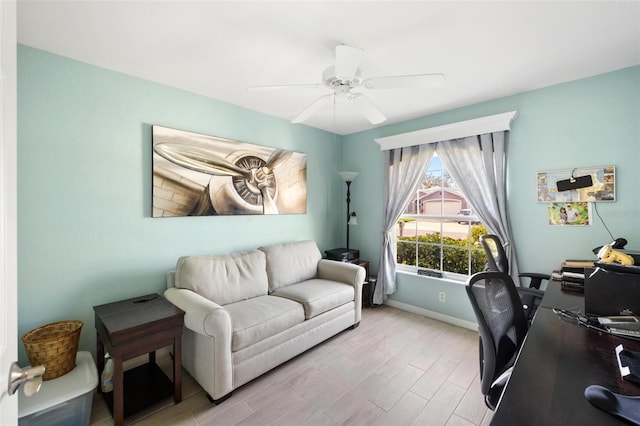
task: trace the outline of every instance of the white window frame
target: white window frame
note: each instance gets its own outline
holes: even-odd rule
[[[402,215],[403,218],[415,218],[417,221],[421,219],[433,220],[435,223],[440,223],[440,234],[441,240],[439,244],[432,245],[439,247],[441,255],[440,258],[440,264],[443,261],[442,252],[445,247],[455,247],[444,244],[442,240],[444,235],[442,231],[444,220],[460,221],[462,216],[456,215],[444,214],[442,208],[444,200],[440,198],[439,202],[441,214],[412,214]],[[442,270],[442,265],[438,268],[428,268],[412,265],[407,265],[397,263],[397,270],[416,273],[419,270],[427,269],[441,273],[443,278],[455,281],[466,281],[472,273],[465,274]],[[474,215],[465,216],[463,220],[467,222],[467,242],[471,234],[472,222],[480,222],[478,217]],[[471,258],[472,248],[468,245],[464,248],[467,252],[467,266],[469,271],[471,271]],[[398,241],[396,238],[395,244],[397,249]],[[454,246],[462,250],[463,246]],[[414,246],[418,247],[418,242],[416,241]]]

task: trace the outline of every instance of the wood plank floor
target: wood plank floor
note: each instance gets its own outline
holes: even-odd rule
[[[196,425],[373,425],[384,426],[421,425],[489,425],[492,413],[486,407],[480,391],[478,368],[478,333],[390,307],[382,306],[364,310],[360,326],[354,330],[347,330],[233,392],[233,396],[218,406],[209,402],[202,389],[185,371],[183,377],[183,401],[175,406],[171,399],[125,420],[127,424],[156,426],[165,425],[191,426]],[[114,424],[101,395],[95,394],[90,425],[102,426]],[[158,364],[169,373],[172,360],[166,355],[158,357]]]

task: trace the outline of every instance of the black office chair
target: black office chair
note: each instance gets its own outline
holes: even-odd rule
[[[518,294],[517,288],[508,274],[500,272],[481,272],[471,276],[468,280],[466,290],[479,325],[480,343],[479,341],[481,390],[485,398],[485,403],[491,410],[495,410],[519,351],[528,330],[528,322]]]
[[[537,273],[518,273],[519,278],[530,278],[529,287],[516,287],[522,303],[528,323],[532,322],[535,314],[541,302],[544,293],[540,288],[542,281],[551,279],[549,275]],[[488,259],[487,270],[509,274],[509,266],[507,257],[499,236],[488,234],[480,237],[480,242],[484,249]]]
[[[499,237],[495,235],[488,234],[480,237],[479,241],[483,247],[488,259],[487,270],[492,271],[497,271],[509,273],[509,266],[507,257],[502,243]],[[542,282],[550,279],[550,275],[538,273],[519,273],[519,278],[529,278],[528,288],[540,289]]]

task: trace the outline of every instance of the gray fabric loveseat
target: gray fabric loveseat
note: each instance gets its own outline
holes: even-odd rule
[[[185,312],[185,331],[183,335],[183,366],[205,390],[214,402],[220,402],[228,397],[233,390],[345,329],[357,326],[361,318],[361,286],[365,279],[365,270],[357,265],[323,259],[315,241],[301,241],[262,247],[255,250],[216,256],[188,256],[178,259],[176,269],[169,272],[165,297]]]

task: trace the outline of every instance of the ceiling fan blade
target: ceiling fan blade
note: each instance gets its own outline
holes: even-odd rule
[[[309,89],[326,88],[325,84],[319,83],[310,83],[308,84],[297,84],[275,85],[253,86],[247,87],[247,91],[268,91],[272,90],[293,89]]]
[[[334,94],[331,94],[320,97],[304,110],[296,117],[290,122],[295,123],[299,123],[303,122],[316,112],[322,107],[327,104],[330,103],[334,96]]]
[[[345,45],[337,45],[335,55],[335,72],[338,77],[347,80],[352,79],[356,73],[361,62],[364,51],[361,49]]]
[[[362,94],[358,93],[354,93],[351,98],[352,102],[356,103],[360,109],[365,118],[373,124],[378,124],[386,121],[386,117],[382,113],[367,97]]]
[[[437,73],[435,74],[424,74],[397,76],[379,77],[370,78],[363,81],[362,86],[369,89],[406,89],[429,88],[433,88],[443,86],[445,79],[444,74]]]

